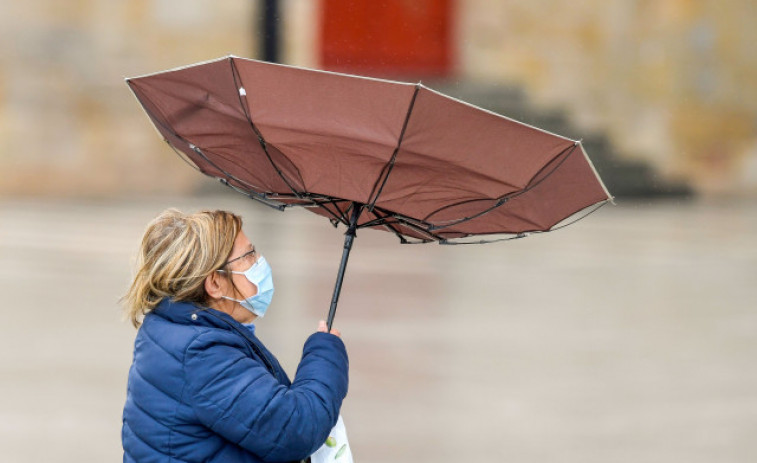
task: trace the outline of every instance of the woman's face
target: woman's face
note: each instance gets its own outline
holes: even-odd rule
[[[227,297],[242,300],[257,294],[258,289],[245,275],[228,272],[215,272],[206,278],[205,288],[210,298],[209,306],[215,309],[226,313],[236,320],[241,323],[251,323],[258,317],[242,306],[237,302],[225,298]],[[226,267],[227,271],[242,272],[247,270],[257,261],[258,255],[246,235],[240,231],[235,240]]]
[[[205,280],[205,290],[208,296],[207,303],[209,307],[226,313],[236,320],[242,323],[252,323],[258,316],[245,308],[238,302],[228,299],[243,300],[258,294],[258,288],[243,274],[231,272],[244,272],[249,269],[257,262],[259,255],[252,244],[241,230],[237,235],[225,267],[227,271],[219,270],[208,275]]]
[[[228,262],[227,269],[236,272],[243,272],[249,269],[257,260],[259,256],[254,247],[243,231],[240,231],[235,240]],[[229,272],[227,274],[233,283],[232,291],[236,288],[238,294],[230,294],[233,298],[244,299],[253,296],[257,294],[258,288],[243,275]]]

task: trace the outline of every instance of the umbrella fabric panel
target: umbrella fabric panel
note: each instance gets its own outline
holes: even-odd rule
[[[574,145],[572,141],[480,109],[421,87],[414,105],[401,146],[388,179],[376,203],[380,207],[421,220],[431,220],[437,211],[443,210],[451,205],[465,203],[466,207],[448,209],[441,215],[446,219],[458,219],[478,213],[490,207],[492,201],[524,189],[545,165]],[[448,217],[454,211],[458,211],[463,215]]]
[[[262,147],[243,110],[238,89],[235,84],[229,60],[222,60],[187,68],[129,80],[129,84],[159,131],[174,147],[180,150],[203,172],[214,177],[226,178],[239,187],[260,192],[271,192],[290,193],[290,189],[281,179]],[[277,161],[278,168],[288,171],[290,178],[297,179],[296,170],[279,151],[272,149],[268,154]],[[201,155],[192,148],[190,144],[200,149]]]
[[[567,218],[593,205],[610,199],[604,187],[594,174],[593,169],[579,144],[572,150],[566,152],[547,165],[523,192],[513,195],[508,201],[479,217],[443,228],[433,229],[434,233],[446,238],[474,235],[547,231]],[[460,212],[451,207],[449,211],[443,211],[434,218],[435,223],[443,224],[462,214],[473,212],[477,208],[494,206],[497,202],[489,201],[465,210],[466,205],[460,205]]]
[[[512,234],[548,231],[566,219],[596,204],[608,200],[609,196],[604,187],[593,173],[593,169],[579,143],[567,150],[544,167],[523,190],[516,192],[505,201],[488,199],[460,202],[439,211],[426,222],[377,208],[372,211],[363,210],[358,221],[358,228],[370,227],[383,229],[399,235],[401,239],[409,238],[426,241],[433,240],[440,241],[481,235]],[[316,209],[310,210],[333,219],[338,216],[339,221],[346,224],[352,204],[346,200],[327,205],[331,213]],[[471,218],[466,221],[459,218]]]
[[[274,146],[287,157],[300,173],[304,191],[367,203],[383,170],[393,155],[406,119],[414,91],[415,85],[362,78],[235,58],[234,63],[245,91],[251,120],[263,136],[269,146]]]

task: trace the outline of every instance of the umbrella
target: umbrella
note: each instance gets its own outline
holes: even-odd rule
[[[350,251],[357,229],[373,228],[393,232],[402,243],[437,242],[441,244],[479,243],[524,237],[529,234],[555,230],[591,212],[612,199],[592,165],[580,142],[559,136],[462,102],[421,85],[328,72],[229,56],[224,58],[126,80],[162,137],[192,166],[251,198],[278,209],[301,206],[347,227],[345,245],[328,317],[329,328],[333,320]]]

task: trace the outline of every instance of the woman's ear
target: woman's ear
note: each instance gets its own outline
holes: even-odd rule
[[[207,276],[204,282],[204,287],[206,292],[211,299],[220,299],[224,295],[225,291],[225,284],[226,282],[223,276],[219,272],[215,271]]]

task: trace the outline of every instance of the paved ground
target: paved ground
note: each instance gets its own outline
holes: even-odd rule
[[[337,320],[351,353],[351,389],[343,411],[357,462],[667,462],[750,462],[757,456],[757,256],[757,206],[754,202],[722,203],[681,202],[608,206],[587,220],[561,231],[514,242],[482,246],[400,246],[388,233],[360,232],[349,265]],[[231,196],[98,202],[0,199],[0,311],[0,448],[5,462],[55,462],[112,461],[120,460],[120,416],[135,330],[120,320],[118,299],[128,284],[130,260],[147,221],[167,206],[232,208],[246,216],[248,233],[274,266],[278,295],[258,332],[293,374],[302,342],[326,311],[341,250],[342,233],[305,210],[282,214]]]

